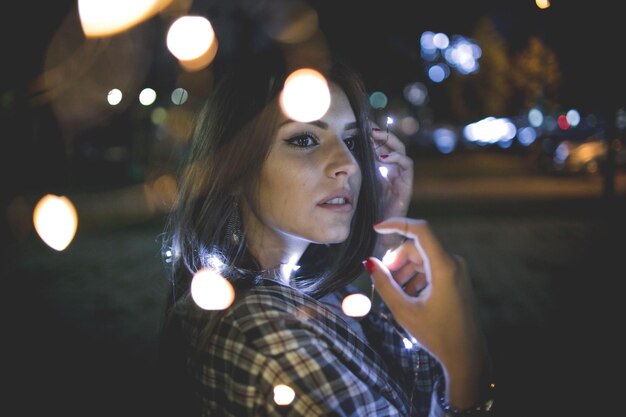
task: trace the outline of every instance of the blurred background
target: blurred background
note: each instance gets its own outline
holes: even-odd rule
[[[140,2],[58,0],[54,2],[7,2],[2,6],[0,100],[2,151],[2,232],[3,327],[7,330],[2,355],[12,416],[56,411],[65,415],[156,415],[154,378],[157,341],[168,277],[161,255],[160,234],[176,189],[174,174],[199,105],[210,92],[221,64],[279,41],[294,66],[315,65],[333,51],[351,63],[363,75],[377,122],[400,136],[415,161],[415,189],[410,215],[429,219],[449,249],[467,258],[494,360],[499,394],[499,416],[550,416],[583,411],[592,416],[613,408],[618,398],[604,380],[615,371],[622,342],[616,336],[623,312],[618,283],[626,277],[623,267],[626,238],[626,88],[620,13],[612,2],[581,3],[530,0],[421,2],[390,0],[384,2],[267,0],[145,0]]]

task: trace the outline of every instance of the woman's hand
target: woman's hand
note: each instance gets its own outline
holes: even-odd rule
[[[374,227],[377,232],[383,234],[399,234],[407,239],[386,258],[384,263],[376,258],[368,258],[366,265],[377,291],[392,313],[396,321],[418,340],[419,344],[440,361],[446,376],[446,391],[450,402],[459,408],[469,407],[479,401],[487,382],[490,366],[485,342],[474,303],[472,287],[465,262],[459,257],[446,252],[426,221],[399,217],[394,217],[379,223]]]
[[[372,139],[377,157],[376,166],[379,171],[378,174],[382,176],[383,190],[383,218],[396,217],[402,217],[407,215],[413,188],[413,162],[411,158],[406,155],[406,148],[402,141],[395,135],[387,130],[383,130],[373,125],[372,132]],[[380,173],[380,167],[386,168],[386,176]]]

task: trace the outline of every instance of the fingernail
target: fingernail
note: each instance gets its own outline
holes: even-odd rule
[[[365,268],[369,274],[372,274],[373,272],[376,268],[376,264],[369,258],[367,258],[363,263]]]
[[[390,156],[389,155],[389,154],[383,154],[378,157],[381,159],[385,159]]]
[[[372,127],[372,131],[379,132],[382,130],[376,127]]]

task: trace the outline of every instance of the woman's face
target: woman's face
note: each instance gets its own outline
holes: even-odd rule
[[[248,238],[272,245],[295,240],[328,244],[342,242],[348,237],[352,218],[354,214],[362,180],[360,167],[352,151],[357,140],[356,117],[345,94],[338,86],[331,84],[331,106],[321,119],[307,123],[293,121],[284,116],[272,143],[270,152],[260,171],[258,203],[256,213],[247,219]]]

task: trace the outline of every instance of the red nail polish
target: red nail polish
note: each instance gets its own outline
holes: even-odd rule
[[[376,269],[376,265],[374,261],[373,261],[369,258],[367,258],[363,263],[368,273],[370,274]]]
[[[372,127],[372,131],[379,132],[382,130],[376,127]]]
[[[385,159],[390,156],[389,155],[389,154],[383,154],[378,157],[381,159]]]

